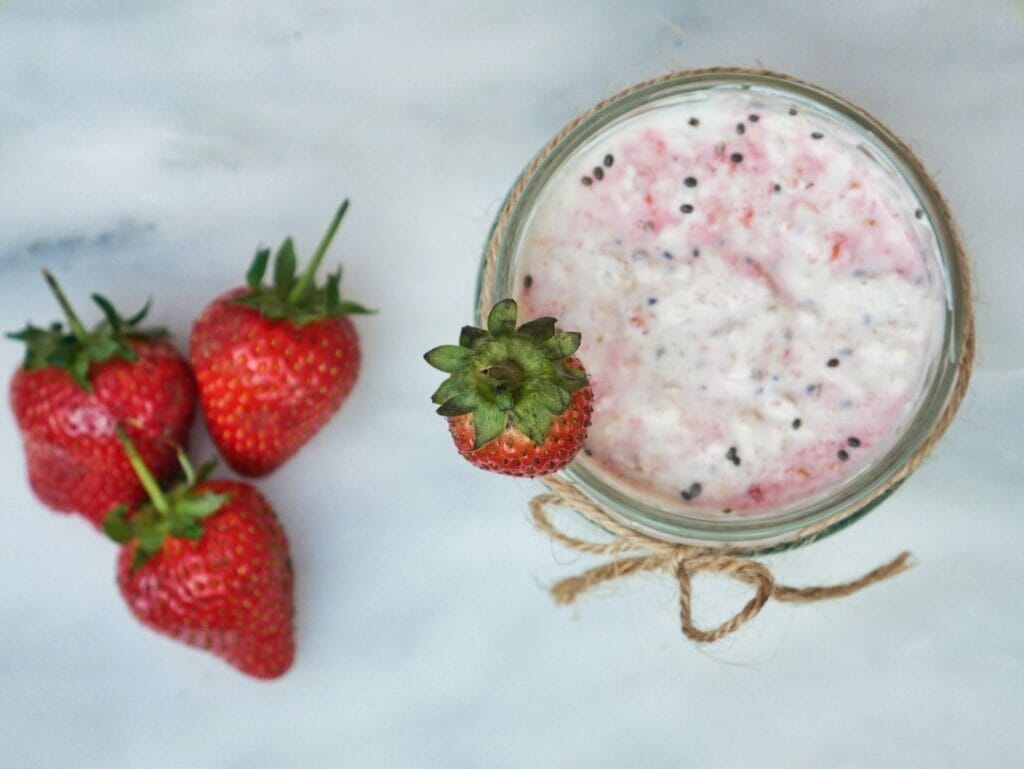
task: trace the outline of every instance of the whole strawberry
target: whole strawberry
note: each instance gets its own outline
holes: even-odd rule
[[[179,457],[186,479],[165,492],[157,484],[127,436],[123,449],[149,494],[149,502],[130,511],[124,505],[111,511],[104,525],[109,537],[122,544],[117,561],[117,583],[131,611],[144,625],[184,643],[210,651],[248,675],[265,680],[281,676],[291,667],[295,652],[293,629],[293,578],[286,534],[267,501],[249,484],[226,480],[204,480],[213,463],[203,467],[197,474],[183,453]]]
[[[552,473],[567,465],[583,445],[591,419],[593,396],[581,363],[573,356],[580,344],[580,333],[555,332],[555,318],[543,317],[516,327],[517,305],[512,299],[497,303],[488,316],[488,330],[467,326],[462,329],[459,345],[438,346],[424,356],[431,366],[450,374],[431,398],[439,405],[438,413],[448,418],[451,434],[460,453],[477,467],[505,474],[530,477]]]
[[[10,383],[10,403],[23,439],[30,484],[38,498],[56,511],[81,513],[99,527],[106,512],[119,503],[133,504],[144,498],[144,490],[127,461],[115,435],[115,426],[121,422],[158,478],[171,478],[177,471],[174,444],[185,445],[195,409],[195,385],[187,363],[158,329],[139,328],[149,306],[127,319],[122,319],[106,299],[94,293],[93,297],[106,318],[91,331],[86,329],[71,307],[54,278],[44,270],[45,279],[66,314],[69,330],[56,323],[46,328],[31,326],[9,336],[28,345],[24,362]]]
[[[355,328],[347,315],[370,312],[360,305],[339,299],[341,270],[329,275],[323,288],[315,285],[314,275],[348,207],[347,199],[341,206],[307,268],[296,278],[296,256],[291,238],[286,239],[275,256],[273,286],[261,283],[269,261],[270,250],[259,250],[247,274],[248,286],[228,291],[208,306],[196,320],[191,337],[191,358],[199,389],[200,403],[211,435],[229,464],[242,475],[259,476],[271,472],[288,459],[320,429],[341,406],[354,385],[360,365],[360,348]]]

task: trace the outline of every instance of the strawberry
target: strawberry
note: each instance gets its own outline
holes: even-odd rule
[[[10,386],[11,406],[23,439],[31,487],[40,500],[59,512],[78,512],[100,527],[105,513],[118,503],[133,504],[144,498],[144,490],[124,456],[115,434],[115,425],[122,423],[159,479],[172,477],[177,469],[174,444],[185,445],[195,410],[195,384],[186,361],[163,337],[164,331],[139,328],[149,304],[129,319],[122,319],[104,297],[92,295],[106,318],[91,331],[84,327],[53,277],[44,270],[44,277],[68,318],[69,333],[58,322],[45,329],[31,325],[9,336],[28,345],[23,366],[15,373]]]
[[[580,344],[580,333],[556,332],[554,318],[542,317],[516,327],[518,305],[510,299],[497,303],[489,314],[487,330],[468,326],[462,329],[459,344],[436,347],[424,355],[429,365],[450,374],[431,398],[438,405],[438,413],[448,418],[451,433],[460,454],[476,466],[499,473],[530,477],[552,473],[570,463],[584,442],[591,419],[593,398],[584,367],[574,355]]]
[[[237,288],[218,297],[196,318],[191,337],[191,358],[199,389],[200,403],[212,438],[229,464],[242,475],[259,476],[271,472],[287,460],[321,428],[341,406],[354,386],[360,363],[360,349],[356,330],[348,315],[370,312],[360,305],[339,299],[340,269],[329,276],[324,287],[315,286],[314,275],[348,207],[347,199],[340,207],[306,270],[296,279],[296,259],[292,238],[286,239],[275,255],[274,286],[261,284],[271,252],[259,249],[247,274],[247,287]]]
[[[212,462],[196,472],[183,452],[178,455],[186,479],[165,492],[156,482],[130,440],[122,432],[123,450],[148,493],[150,501],[130,511],[123,505],[110,512],[103,526],[110,537],[122,545],[117,560],[117,580],[122,596],[137,619],[159,633],[215,653],[245,674],[262,679],[278,678],[292,666],[295,650],[293,631],[293,578],[286,534],[267,501],[250,484],[226,480],[205,480],[213,466]]]

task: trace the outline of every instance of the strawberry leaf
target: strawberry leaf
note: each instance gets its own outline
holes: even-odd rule
[[[573,355],[578,349],[581,343],[581,335],[577,332],[562,332],[555,335],[543,343],[543,348],[551,355],[552,359],[559,360],[567,358]]]
[[[201,539],[204,533],[204,528],[198,521],[185,519],[177,521],[171,525],[170,534],[175,537],[197,541]]]
[[[84,349],[75,354],[71,362],[69,372],[74,380],[86,391],[91,391],[91,384],[88,378],[88,374],[90,362],[90,357],[88,351]]]
[[[104,519],[103,526],[104,531],[109,538],[120,544],[125,544],[133,538],[134,534],[134,530],[130,523],[126,520],[127,505],[120,505],[109,512]]]
[[[279,297],[286,300],[295,283],[296,258],[293,241],[289,236],[281,245],[275,257],[274,288]]]
[[[514,421],[517,428],[526,435],[535,445],[542,445],[546,440],[553,418],[552,412],[544,406],[536,396],[527,396],[516,405],[514,412]]]
[[[447,400],[437,409],[437,413],[446,417],[453,417],[468,413],[474,410],[481,402],[479,396],[472,392],[462,392]]]
[[[493,337],[510,336],[515,330],[517,314],[517,306],[514,300],[506,299],[495,304],[488,316],[488,330]]]
[[[469,367],[473,360],[472,351],[455,345],[442,345],[427,352],[424,357],[428,364],[446,373],[454,373],[462,371]]]
[[[533,340],[538,343],[542,343],[553,337],[555,333],[556,320],[552,317],[541,317],[528,322],[520,326],[516,333]]]
[[[253,288],[259,288],[265,275],[271,253],[269,248],[262,248],[257,250],[252,262],[246,274],[246,281],[249,286]]]
[[[476,450],[497,438],[503,433],[507,425],[508,418],[506,413],[493,406],[482,406],[473,411],[474,439],[473,449]]]
[[[166,533],[162,527],[148,527],[139,530],[137,534],[137,548],[149,555],[156,553],[162,546],[165,540]]]
[[[373,309],[369,309],[358,303],[346,300],[342,300],[338,304],[335,315],[368,314],[375,314],[377,311]]]
[[[175,501],[174,511],[177,515],[192,519],[201,519],[209,516],[216,512],[228,499],[230,495],[207,492],[199,495],[188,494]]]
[[[570,403],[571,395],[566,390],[555,385],[549,382],[540,382],[533,389],[534,396],[540,404],[552,414],[559,414],[563,413]]]
[[[185,485],[188,489],[196,484],[196,472],[194,467],[184,450],[180,446],[176,446],[176,456],[185,478]]]
[[[196,474],[196,483],[200,483],[206,480],[215,468],[217,464],[217,460],[211,460],[206,462],[200,466]]]
[[[336,272],[328,275],[324,291],[325,301],[324,300],[325,311],[328,316],[335,317],[341,314],[340,284],[341,276],[341,269],[339,268]]]
[[[466,376],[462,374],[456,374],[443,381],[431,398],[432,402],[439,405],[444,403],[455,396],[461,391],[466,389]]]
[[[469,349],[476,349],[477,343],[488,338],[489,334],[487,330],[471,326],[464,326],[460,332],[459,345]]]
[[[559,385],[570,393],[573,393],[587,385],[588,382],[586,374],[580,370],[562,365],[555,369],[555,374],[556,380]]]
[[[115,335],[121,334],[121,320],[115,309],[107,299],[100,294],[94,293],[90,296],[95,303],[99,306],[105,317],[111,329]]]
[[[136,326],[139,323],[146,317],[151,307],[151,298],[145,302],[141,309],[128,318],[124,320],[125,325],[132,327]],[[152,331],[148,334],[152,335]]]

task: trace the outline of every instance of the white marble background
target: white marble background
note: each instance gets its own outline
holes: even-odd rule
[[[213,658],[137,627],[112,585],[114,548],[81,523],[47,513],[27,490],[16,431],[6,408],[0,422],[0,764],[7,769],[386,767],[944,767],[1016,765],[1024,750],[1024,506],[1024,342],[1024,184],[1024,3],[1014,0],[496,2],[0,0],[0,328],[56,315],[37,270],[53,268],[80,304],[98,287],[126,307],[155,294],[155,317],[186,340],[191,319],[214,293],[238,281],[255,246],[293,233],[308,256],[340,197],[355,201],[329,261],[345,262],[347,293],[382,310],[360,321],[366,363],[357,390],[343,411],[301,456],[261,485],[289,527],[298,574],[298,661],[288,677],[269,685],[248,680]],[[611,91],[671,67],[758,64],[819,82],[868,108],[912,142],[947,194],[976,263],[981,365],[960,418],[931,461],[887,504],[841,536],[771,560],[781,577],[796,583],[847,578],[910,546],[920,562],[912,572],[855,597],[814,606],[769,605],[756,623],[712,648],[694,648],[679,636],[673,584],[654,574],[612,586],[573,609],[555,608],[542,586],[589,563],[553,548],[527,521],[525,504],[538,485],[481,474],[459,460],[427,399],[439,377],[419,357],[469,319],[477,257],[492,215],[522,164],[569,117]],[[746,599],[741,587],[702,577],[697,608],[709,623]],[[13,371],[21,353],[0,344],[0,369]],[[197,427],[198,455],[212,451]]]

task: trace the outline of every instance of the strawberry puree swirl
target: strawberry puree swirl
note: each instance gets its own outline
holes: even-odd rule
[[[581,461],[608,484],[663,509],[703,518],[771,515],[824,495],[883,457],[908,426],[939,354],[947,305],[937,240],[917,195],[864,130],[812,104],[756,87],[715,89],[672,101],[619,121],[584,145],[548,180],[519,243],[515,293],[525,317],[555,315],[562,326],[583,332],[580,356],[591,376],[595,398],[594,419]]]

